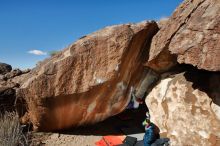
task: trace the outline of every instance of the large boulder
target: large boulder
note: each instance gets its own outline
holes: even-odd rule
[[[175,11],[171,17],[168,21],[160,30],[153,39],[149,55],[149,59],[146,65],[152,68],[157,71],[161,72],[167,70],[176,64],[176,62],[180,63],[191,64],[198,67],[199,69],[203,69],[211,71],[220,71],[220,8],[220,4],[219,0],[185,0]]]
[[[220,81],[220,74],[218,73],[214,74],[209,72],[197,71],[182,73],[167,77],[162,79],[154,89],[149,94],[146,99],[146,103],[149,109],[151,116],[151,121],[159,127],[161,136],[169,137],[171,140],[171,146],[184,146],[188,145],[193,146],[215,146],[220,145]]]
[[[32,77],[27,80],[18,91],[17,95],[25,99],[28,106],[28,114],[35,130],[48,131],[67,128],[86,124],[90,124],[101,121],[124,110],[130,100],[131,88],[144,85],[140,83],[143,76],[143,63],[147,54],[151,39],[158,30],[157,24],[154,22],[141,22],[143,23],[134,24],[118,25],[105,28],[80,39],[64,50],[39,64],[36,68],[31,71]],[[139,95],[143,95],[142,90],[137,90]]]
[[[5,74],[11,71],[12,69],[11,65],[4,63],[0,63],[0,74]]]

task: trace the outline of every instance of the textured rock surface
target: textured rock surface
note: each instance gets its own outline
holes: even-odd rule
[[[16,91],[22,84],[24,80],[24,79],[28,74],[29,70],[23,71],[22,71],[18,69],[14,69],[16,70],[11,70],[11,71],[4,74],[5,75],[0,75],[0,111],[14,110],[15,109],[16,101]],[[12,67],[10,65],[6,65],[10,68]]]
[[[19,69],[15,69],[10,72],[9,72],[3,76],[5,76],[5,78],[10,79],[14,77],[18,76],[22,74],[22,71]]]
[[[160,129],[161,134],[167,137],[171,138],[171,144],[174,146],[183,146],[187,145],[204,146],[216,146],[220,145],[220,83],[220,73],[215,74],[199,72],[194,72],[192,73],[188,72],[184,74],[178,74],[172,77],[168,77],[161,80],[159,84],[153,89],[147,97],[146,100],[147,105],[150,111],[151,117],[152,122],[156,124]]]
[[[163,17],[165,18],[161,18],[157,23],[159,28],[160,29],[165,26],[169,19],[168,17]]]
[[[30,120],[33,124],[35,130],[50,131],[50,130],[61,129],[80,125],[93,123],[104,120],[108,117],[121,112],[126,106],[130,99],[130,89],[132,86],[136,87],[141,85],[142,74],[144,69],[142,65],[146,55],[148,47],[152,37],[158,30],[157,24],[154,22],[143,22],[143,23],[123,25],[118,25],[105,28],[82,38],[61,52],[39,64],[35,69],[31,71],[32,77],[26,81],[18,91],[18,96],[24,98],[28,104],[29,116]],[[143,95],[143,93],[138,94]]]
[[[9,109],[9,110],[13,109],[14,104],[16,96],[15,98],[15,89],[13,89],[17,87],[15,83],[10,82],[0,81],[0,112],[4,111]]]
[[[220,71],[220,14],[220,4],[219,0],[186,0],[177,8],[172,16],[168,21],[155,36],[151,45],[150,53],[149,58],[149,62],[147,65],[156,70],[161,71],[169,69],[171,66],[175,65],[175,57],[177,57],[177,62],[182,63],[191,64],[199,68],[204,69],[211,71]]]
[[[9,65],[4,63],[0,63],[0,74],[4,74],[10,72],[12,69],[13,68]]]

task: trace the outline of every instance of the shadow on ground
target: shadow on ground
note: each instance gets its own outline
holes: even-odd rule
[[[113,135],[130,135],[135,134],[144,133],[144,127],[142,126],[142,122],[144,121],[146,113],[148,110],[145,104],[143,104],[137,109],[128,109],[123,112],[119,114],[109,118],[102,122],[97,123],[97,124],[85,126],[83,127],[74,128],[63,131],[56,131],[62,134],[81,135],[94,135],[98,136]]]

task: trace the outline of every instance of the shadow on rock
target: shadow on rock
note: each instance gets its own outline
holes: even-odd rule
[[[220,106],[220,72],[213,72],[202,70],[195,69],[194,67],[188,67],[186,73],[184,75],[187,80],[193,83],[192,87],[195,89],[197,89],[204,92],[211,98],[214,103]]]
[[[145,104],[143,104],[137,109],[128,109],[123,112],[119,114],[109,118],[102,122],[96,123],[98,124],[91,125],[75,128],[69,129],[62,131],[56,131],[62,134],[82,135],[96,135],[100,136],[111,135],[130,135],[144,133],[145,131],[143,125],[142,127],[142,122],[143,122],[145,118],[145,114],[148,109],[147,108]]]

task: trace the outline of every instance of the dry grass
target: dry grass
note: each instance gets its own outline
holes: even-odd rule
[[[26,141],[27,141],[24,135],[23,136],[21,125],[20,126],[18,115],[14,112],[5,112],[5,113],[0,115],[0,146],[25,146],[26,144],[25,140]]]

